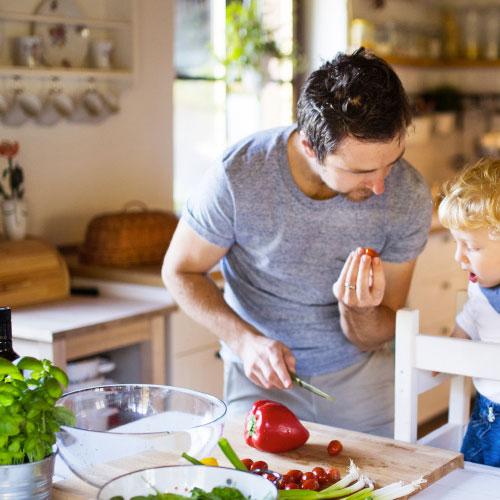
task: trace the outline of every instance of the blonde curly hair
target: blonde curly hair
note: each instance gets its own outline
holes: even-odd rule
[[[500,239],[500,160],[487,158],[479,160],[476,164],[467,167],[453,179],[445,184],[442,189],[443,198],[439,206],[438,214],[441,224],[449,229],[462,230],[471,230],[488,227],[490,239]]]

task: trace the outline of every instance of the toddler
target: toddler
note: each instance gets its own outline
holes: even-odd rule
[[[449,229],[456,242],[455,259],[469,275],[468,298],[463,310],[456,318],[456,323],[452,336],[479,341],[500,342],[500,160],[484,159],[476,164],[466,168],[444,188],[444,198],[439,207],[439,217],[442,224]],[[500,467],[500,381],[474,378],[474,384],[477,391],[477,396],[461,450],[467,461]]]

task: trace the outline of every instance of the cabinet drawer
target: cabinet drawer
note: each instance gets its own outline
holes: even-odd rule
[[[208,330],[194,321],[183,312],[179,310],[171,315],[169,329],[169,351],[174,355],[185,354],[208,346],[217,342],[217,337]]]
[[[180,387],[187,388],[211,394],[219,398],[223,398],[223,376],[224,370],[223,363],[218,354],[219,348],[219,344],[213,344],[199,351],[177,357],[173,359],[170,368],[169,384]]]

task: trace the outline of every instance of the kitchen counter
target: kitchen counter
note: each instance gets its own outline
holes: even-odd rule
[[[305,424],[310,432],[310,437],[307,444],[298,449],[287,453],[271,454],[258,451],[245,444],[243,437],[243,423],[242,418],[228,418],[225,425],[224,434],[229,440],[240,457],[249,457],[255,460],[265,460],[271,469],[280,472],[295,468],[305,471],[317,466],[329,467],[336,466],[344,476],[350,457],[366,475],[376,482],[378,487],[400,480],[407,482],[423,477],[427,479],[429,485],[438,481],[449,473],[463,466],[463,456],[459,453],[418,445],[409,444],[375,436],[307,422]],[[73,476],[56,482],[53,489],[53,500],[66,499],[71,500],[96,498],[97,490]],[[339,439],[344,445],[343,453],[335,457],[329,457],[326,451],[326,446],[331,439]],[[213,453],[222,466],[230,466],[226,459],[217,448]],[[61,462],[56,463],[56,474],[61,475]],[[156,465],[165,464],[159,456]],[[141,461],[138,467],[151,465]]]
[[[73,249],[68,251],[63,249],[62,254],[67,264],[71,276],[120,282],[142,285],[160,287],[165,287],[161,277],[161,264],[139,265],[127,267],[117,267],[82,264],[79,260],[77,252]],[[209,274],[213,280],[220,286],[223,281],[222,274],[215,270]]]
[[[12,313],[12,317],[14,348],[19,355],[28,355],[51,359],[57,365],[64,369],[69,361],[124,347],[135,345],[140,348],[142,380],[162,384],[166,382],[165,336],[166,336],[165,323],[169,314],[176,310],[177,306],[165,290],[161,297],[155,288],[133,285],[114,285],[108,282],[88,281],[81,280],[74,282],[80,286],[98,288],[100,295],[95,297],[81,296],[72,296],[68,298],[39,305],[17,308]]]

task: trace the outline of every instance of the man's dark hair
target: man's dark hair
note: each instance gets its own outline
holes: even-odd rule
[[[309,76],[302,87],[297,107],[298,129],[304,133],[321,164],[327,155],[334,152],[342,140],[348,136],[361,140],[375,142],[390,141],[403,132],[411,122],[411,111],[408,99],[400,80],[392,68],[382,59],[361,48],[350,55],[340,53],[331,61],[325,63]]]

